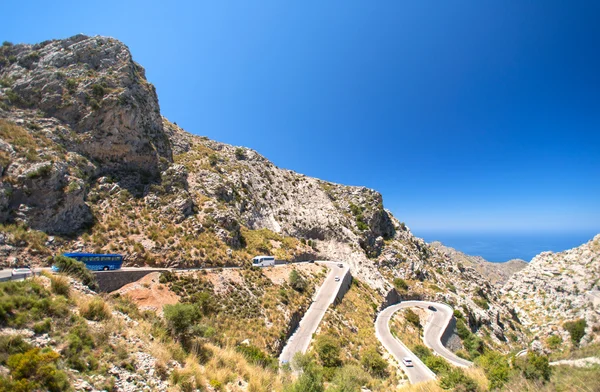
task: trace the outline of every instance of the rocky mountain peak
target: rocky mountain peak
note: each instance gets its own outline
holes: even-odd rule
[[[67,39],[46,41],[35,45],[5,45],[0,48],[0,78],[3,86],[0,95],[5,104],[25,110],[36,110],[58,121],[54,139],[69,151],[74,151],[95,162],[100,172],[122,171],[126,173],[143,173],[148,176],[157,176],[160,171],[160,160],[172,161],[172,154],[169,140],[164,131],[156,92],[153,86],[146,81],[144,68],[133,61],[128,47],[119,41],[108,37],[77,35]]]

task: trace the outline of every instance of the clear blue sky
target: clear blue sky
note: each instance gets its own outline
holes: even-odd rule
[[[148,1],[56,2],[34,1],[4,3],[0,40],[31,43],[83,33],[112,36],[126,43],[157,89],[163,114],[189,131],[221,141],[256,149],[277,165],[331,181],[374,188],[383,193],[385,206],[416,231],[540,231],[581,230],[600,233],[600,1],[526,1],[522,0],[425,2],[421,1],[256,1]]]

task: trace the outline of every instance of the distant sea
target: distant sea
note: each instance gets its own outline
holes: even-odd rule
[[[437,232],[423,232],[413,231],[414,235],[423,239],[427,242],[440,241],[445,245],[456,249],[466,254],[474,256],[480,256],[490,262],[502,262],[517,258],[529,262],[533,257],[542,252],[547,251],[559,252],[576,247],[591,240],[599,232],[541,233],[537,234],[529,233],[499,233],[495,234],[489,233],[459,233]]]

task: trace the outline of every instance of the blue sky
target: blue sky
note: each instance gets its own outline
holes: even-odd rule
[[[163,114],[189,131],[221,141],[256,149],[277,165],[331,181],[374,188],[383,193],[385,206],[417,233],[425,231],[501,232],[579,231],[600,232],[600,28],[600,2],[592,1],[509,0],[492,2],[354,1],[303,2],[261,1],[168,2],[144,1],[55,2],[36,1],[4,3],[0,40],[31,43],[83,33],[112,36],[126,43],[157,89]]]

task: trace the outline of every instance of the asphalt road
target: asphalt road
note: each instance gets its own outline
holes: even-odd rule
[[[279,362],[284,363],[289,362],[297,352],[306,352],[309,346],[313,336],[317,329],[329,306],[333,303],[345,276],[349,269],[348,265],[344,263],[342,268],[338,267],[339,262],[316,261],[316,263],[330,267],[330,270],[324,282],[317,292],[313,302],[300,322],[298,327],[287,343],[279,357]],[[339,282],[334,281],[336,276],[340,278]]]
[[[404,302],[388,307],[380,312],[375,322],[376,336],[389,353],[393,356],[403,369],[411,384],[432,380],[436,378],[435,374],[428,368],[400,341],[393,336],[389,328],[390,319],[396,311],[409,306],[404,306]],[[401,360],[405,357],[410,357],[413,362],[413,367],[406,367]]]
[[[404,369],[411,383],[416,383],[430,380],[435,378],[435,374],[428,368],[401,342],[392,335],[389,328],[389,323],[391,318],[396,311],[405,308],[418,307],[426,309],[430,306],[435,307],[436,311],[427,310],[429,313],[429,317],[424,329],[423,340],[425,345],[444,358],[453,365],[463,367],[470,367],[472,363],[457,356],[448,349],[444,347],[440,340],[445,330],[453,315],[453,311],[451,307],[447,305],[439,303],[422,301],[406,301],[401,303],[391,306],[383,310],[378,316],[375,323],[376,335],[385,348],[392,354]],[[409,357],[413,360],[414,366],[410,368],[405,367],[402,362],[402,357]]]

